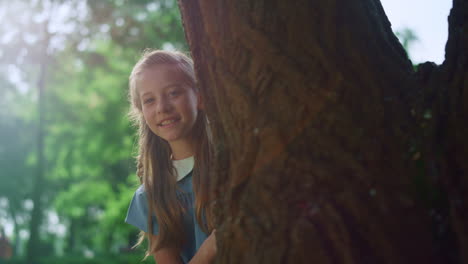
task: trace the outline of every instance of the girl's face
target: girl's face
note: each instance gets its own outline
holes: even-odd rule
[[[200,105],[197,92],[182,81],[184,76],[182,72],[176,70],[176,66],[170,65],[157,65],[144,71],[137,80],[137,87],[142,107],[143,117],[153,133],[162,138],[170,143],[185,141],[191,144],[192,140],[192,129],[195,123]]]

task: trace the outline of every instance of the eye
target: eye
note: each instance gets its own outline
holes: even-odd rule
[[[152,97],[148,98],[147,98],[143,100],[143,104],[148,104],[153,102],[154,100],[154,98],[150,98]]]
[[[169,97],[174,98],[172,97],[177,97],[181,92],[178,90],[173,90],[168,93],[169,95]]]

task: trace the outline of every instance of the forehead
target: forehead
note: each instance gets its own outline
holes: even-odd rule
[[[136,80],[136,87],[139,94],[142,95],[149,92],[154,93],[161,92],[168,87],[175,85],[180,85],[186,82],[187,78],[185,74],[175,65],[167,65],[157,65],[147,69],[143,70],[138,76]]]

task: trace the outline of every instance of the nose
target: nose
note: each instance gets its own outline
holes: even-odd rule
[[[157,113],[167,113],[171,111],[172,107],[170,100],[164,99],[162,99],[157,103],[156,110]]]

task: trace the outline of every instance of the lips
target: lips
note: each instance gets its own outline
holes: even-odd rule
[[[168,118],[163,120],[157,124],[160,127],[166,127],[170,126],[174,124],[180,120],[180,118]]]

